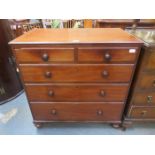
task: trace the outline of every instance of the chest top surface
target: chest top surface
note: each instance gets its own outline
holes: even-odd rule
[[[37,44],[76,44],[99,43],[138,43],[142,44],[143,42],[127,32],[119,28],[80,28],[78,29],[34,29],[13,40],[8,44],[13,44]]]

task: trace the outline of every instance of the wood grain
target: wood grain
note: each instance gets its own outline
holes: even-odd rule
[[[57,103],[31,103],[31,106],[30,104],[33,113],[34,119],[34,120],[43,121],[67,121],[119,121],[121,118],[120,114],[122,110],[123,106],[122,104],[112,104],[96,103],[90,102],[92,103],[67,103],[61,102],[63,103],[59,103],[55,102]],[[53,109],[54,110],[56,111],[56,114],[52,114]],[[98,114],[99,110],[102,114]]]
[[[145,71],[155,71],[155,48],[149,49],[150,48],[146,48],[147,53],[146,51],[145,54],[145,55],[143,59],[143,64],[142,64],[144,72]]]
[[[155,90],[155,74],[153,73],[141,73],[137,82],[137,89],[140,90],[145,90],[143,89],[148,90],[152,90],[150,89]]]
[[[136,107],[132,108],[132,110],[130,116],[131,118],[140,119],[146,119],[144,118],[149,119],[155,118],[155,107]]]
[[[132,100],[132,104],[137,105],[143,105],[148,106],[155,105],[155,91],[142,91],[140,92],[136,92],[135,91],[134,96]]]
[[[109,63],[134,63],[136,59],[137,55],[137,51],[136,51],[137,49],[135,48],[131,48],[132,50],[134,49],[135,51],[135,53],[130,53],[130,48],[127,49],[123,49],[117,48],[119,49],[112,48],[114,49],[98,48],[93,49],[91,48],[79,48],[78,51],[78,61],[81,62],[92,62]],[[106,59],[106,54],[110,55],[110,59]]]
[[[90,84],[55,84],[39,85],[27,84],[26,87],[27,92],[30,101],[52,101],[50,102],[59,101],[68,101],[72,102],[79,101],[85,101],[89,102],[93,101],[104,102],[102,101],[119,102],[124,102],[127,94],[128,86],[129,85],[116,85]],[[53,95],[49,95],[49,92],[53,91]]]
[[[34,29],[21,36],[10,42],[10,44],[74,44],[81,43],[79,44],[90,43],[88,44],[95,43],[99,43],[97,44],[104,43],[140,43],[142,44],[143,42],[126,32],[119,28],[112,28],[114,29],[108,28],[89,28],[71,29],[67,29],[63,28],[65,29]]]
[[[18,59],[19,63],[49,63],[66,62],[74,62],[74,48],[50,48],[46,49],[46,48],[41,49],[41,48],[32,49],[27,48],[25,49],[19,49],[19,50],[17,49],[15,54],[17,59]],[[43,60],[43,55],[46,54],[48,55],[48,60],[46,61]]]
[[[23,77],[24,82],[121,82],[121,83],[125,82],[129,82],[131,78],[133,67],[133,65],[109,65],[101,64],[95,65],[97,64],[92,65],[86,64],[73,64],[55,65],[57,64],[51,65],[41,65],[37,64],[39,65],[20,65],[20,70]],[[45,75],[46,71],[51,73],[51,78],[46,78]],[[103,73],[104,71],[108,71],[108,75],[104,77]]]

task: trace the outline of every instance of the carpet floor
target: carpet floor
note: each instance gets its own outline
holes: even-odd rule
[[[119,129],[112,128],[109,124],[97,123],[58,123],[46,124],[43,128],[37,129],[34,125],[33,126],[31,113],[29,108],[25,94],[26,93],[22,93],[22,94],[13,100],[6,103],[2,105],[0,105],[0,135],[154,135],[155,133],[155,123],[136,123],[130,128],[129,128],[125,131],[123,131]]]

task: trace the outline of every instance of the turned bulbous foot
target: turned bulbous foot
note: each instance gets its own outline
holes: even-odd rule
[[[35,122],[34,124],[36,128],[41,128],[42,127],[42,123],[37,123]]]
[[[114,128],[120,128],[120,126],[121,128],[120,123],[114,123],[110,125]]]

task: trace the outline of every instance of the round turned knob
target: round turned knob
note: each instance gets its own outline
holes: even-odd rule
[[[48,96],[52,97],[53,95],[54,97],[54,92],[50,90],[48,93]]]
[[[141,114],[142,116],[146,116],[147,112],[148,111],[142,111]]]
[[[105,92],[106,91],[102,90],[101,89],[100,94],[103,98],[105,96]]]
[[[108,71],[103,71],[102,74],[103,77],[107,77],[109,75]]]
[[[51,72],[47,71],[46,73],[45,71],[45,76],[46,78],[50,78],[52,76]]]
[[[109,53],[105,53],[104,57],[106,61],[110,61],[111,59],[111,55]]]
[[[52,109],[51,112],[52,115],[56,115],[57,113],[58,112],[54,109]]]
[[[43,61],[48,61],[49,57],[47,53],[44,53],[42,56]]]
[[[101,110],[97,110],[97,115],[103,115],[103,111]]]

